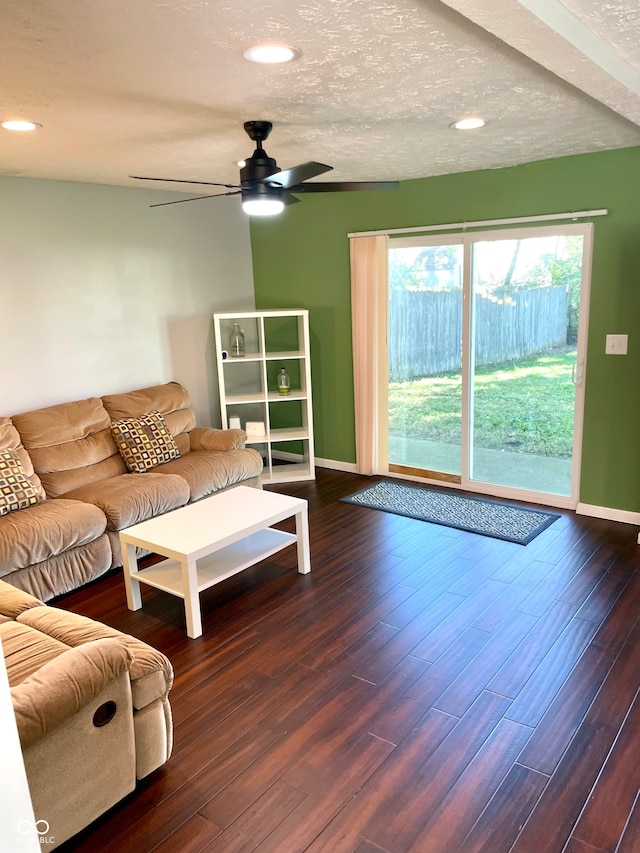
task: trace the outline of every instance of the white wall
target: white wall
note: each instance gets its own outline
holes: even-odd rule
[[[150,203],[181,198],[175,194],[153,190],[0,176],[0,415],[9,415],[52,404],[138,388],[175,379],[187,386],[200,425],[220,425],[213,345],[213,311],[251,310],[254,306],[249,225],[236,198],[219,198],[150,209]]]
[[[48,823],[40,815],[36,825],[14,712],[1,640],[0,642],[0,750],[2,757],[0,764],[0,790],[3,794],[0,798],[0,850],[21,853],[40,853],[41,848],[38,838],[38,830],[42,831],[43,835],[48,834]]]

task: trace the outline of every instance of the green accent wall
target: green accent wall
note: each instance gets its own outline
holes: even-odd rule
[[[316,456],[348,463],[355,463],[349,250],[347,233],[605,208],[609,216],[595,217],[581,490],[582,503],[636,512],[640,511],[640,336],[636,332],[640,318],[640,147],[535,162],[510,168],[453,174],[403,182],[397,190],[383,192],[307,195],[277,218],[250,222],[256,309],[309,308],[310,315],[311,354]],[[629,334],[628,357],[605,356],[605,334]]]

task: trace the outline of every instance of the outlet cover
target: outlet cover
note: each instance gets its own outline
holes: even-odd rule
[[[606,336],[606,343],[605,352],[606,354],[621,355],[627,355],[628,339],[628,335],[617,335],[611,334]]]

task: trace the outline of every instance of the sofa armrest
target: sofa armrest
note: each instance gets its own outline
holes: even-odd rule
[[[18,729],[23,750],[40,740],[78,712],[101,693],[115,679],[130,668],[132,657],[127,648],[116,639],[103,639],[64,652],[41,667],[24,681],[10,690]]]
[[[134,707],[139,710],[159,698],[165,699],[173,683],[173,669],[169,660],[164,654],[140,640],[104,624],[84,616],[46,605],[27,611],[18,617],[18,621],[73,648],[79,648],[98,639],[107,638],[116,640],[128,650],[132,657],[129,675],[132,683],[132,696]]]
[[[40,606],[44,603],[28,593],[0,580],[0,615],[8,617],[15,620],[19,614],[31,608]]]
[[[189,435],[190,439],[190,450],[202,450],[225,451],[240,449],[244,449],[247,436],[246,432],[241,429],[230,429],[224,430],[212,428],[200,428],[196,427],[190,431]]]

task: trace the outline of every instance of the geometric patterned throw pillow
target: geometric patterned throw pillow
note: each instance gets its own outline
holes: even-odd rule
[[[17,455],[12,450],[2,450],[0,454],[0,517],[15,511],[39,504],[41,499],[38,490],[30,481]]]
[[[179,449],[161,413],[154,410],[140,417],[122,419],[111,424],[111,431],[117,447],[129,471],[136,473],[144,473],[164,463],[180,457]]]

